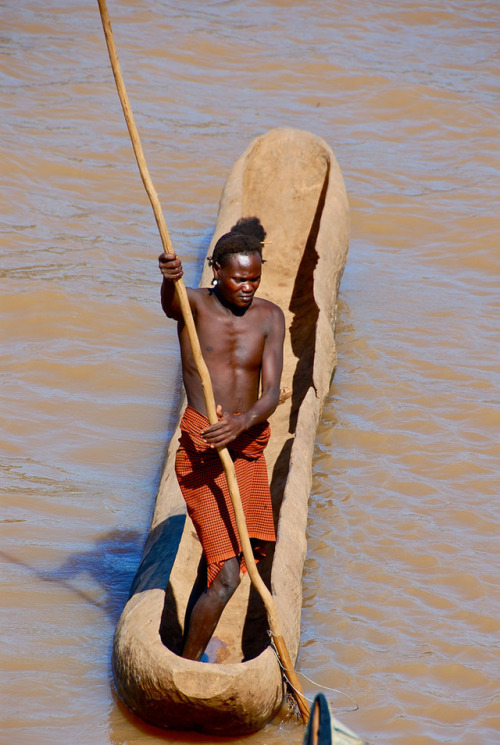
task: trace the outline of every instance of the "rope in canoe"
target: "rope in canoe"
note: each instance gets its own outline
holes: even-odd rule
[[[303,673],[295,670],[295,674],[303,678],[316,687],[328,692],[338,694],[347,698],[352,702],[353,706],[348,708],[337,709],[330,699],[328,702],[336,714],[351,713],[359,710],[359,705],[353,697],[343,691],[320,684],[313,680]],[[271,638],[271,645],[288,686],[296,693],[300,694],[304,698],[312,705],[314,699],[311,699],[302,692],[296,691],[287,674],[289,672],[283,665],[274,644],[272,637],[272,633],[269,630],[269,634]]]

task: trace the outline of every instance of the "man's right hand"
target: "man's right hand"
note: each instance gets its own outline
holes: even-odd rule
[[[158,258],[160,270],[163,276],[167,281],[176,282],[182,278],[183,272],[182,263],[176,254],[172,254],[162,253]]]

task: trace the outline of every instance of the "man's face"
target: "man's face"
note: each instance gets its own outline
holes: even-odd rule
[[[258,288],[261,280],[261,258],[256,252],[249,254],[235,254],[228,256],[224,265],[214,271],[214,275],[218,281],[218,291],[222,299],[229,304],[242,309],[249,307]]]

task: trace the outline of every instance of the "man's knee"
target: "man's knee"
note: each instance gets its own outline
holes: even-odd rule
[[[214,590],[223,604],[227,603],[234,593],[240,583],[240,570],[238,561],[236,558],[227,561],[212,584]]]

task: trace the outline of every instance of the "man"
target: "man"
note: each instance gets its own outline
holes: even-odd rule
[[[231,502],[217,448],[228,447],[234,462],[249,534],[256,556],[265,554],[265,543],[275,540],[271,501],[263,452],[270,435],[267,419],[278,406],[283,357],[284,316],[280,308],[269,301],[254,297],[261,281],[262,247],[265,231],[257,218],[245,218],[219,239],[209,262],[213,270],[213,288],[186,288],[201,348],[211,378],[219,421],[209,426],[201,384],[193,359],[186,330],[175,294],[175,284],[183,275],[181,262],[175,254],[162,254],[158,259],[163,278],[161,294],[162,306],[167,317],[177,320],[184,382],[188,404],[181,425],[181,439],[176,461],[176,473],[192,519],[201,542],[207,567],[207,582],[188,608],[182,656],[200,661],[225,606],[240,583],[240,570],[245,570]]]

